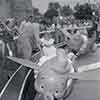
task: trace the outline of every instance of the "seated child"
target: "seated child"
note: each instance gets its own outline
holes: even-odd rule
[[[44,54],[44,56],[51,56],[56,55],[56,49],[54,45],[54,39],[52,38],[51,37],[49,33],[45,33],[44,35],[40,40],[43,47],[42,49]]]
[[[41,65],[46,62],[48,60],[56,56],[56,49],[54,45],[54,39],[51,38],[49,33],[45,33],[41,39],[40,39],[43,49],[42,47],[43,52],[43,56],[39,59],[38,67],[43,66]],[[35,73],[39,72],[37,70],[38,68],[35,70]]]

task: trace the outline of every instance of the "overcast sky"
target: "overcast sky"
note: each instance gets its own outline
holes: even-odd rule
[[[89,2],[87,1],[95,2],[93,1],[98,1],[100,0],[32,0],[32,5],[37,8],[39,8],[40,12],[43,13],[45,12],[48,6],[48,3],[51,2],[57,2],[57,1],[61,4],[63,5],[67,5],[70,4],[72,8],[73,5],[74,7],[77,2],[82,3]]]

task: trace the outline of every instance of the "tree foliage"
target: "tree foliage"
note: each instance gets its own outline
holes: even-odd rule
[[[74,14],[75,18],[80,19],[92,19],[92,12],[93,12],[90,4],[86,3],[87,4],[79,5],[77,6],[76,4],[75,9],[75,13]]]
[[[58,2],[51,2],[48,4],[48,8],[44,15],[44,17],[49,19],[52,20],[54,18],[52,17],[57,17],[59,15],[58,10],[61,6],[60,5]]]
[[[57,17],[58,15],[58,11],[52,8],[53,9],[49,9],[45,12],[44,17],[45,17],[52,20],[54,16]]]
[[[75,11],[78,11],[80,7],[80,4],[78,2],[74,8]]]
[[[41,13],[40,13],[38,8],[33,8],[33,15],[36,16],[41,15]]]
[[[62,6],[57,2],[50,2],[48,5],[48,9],[52,9],[52,8],[57,10]]]
[[[62,9],[62,15],[65,16],[69,16],[73,14],[73,10],[71,9],[69,5],[67,6],[63,6]]]

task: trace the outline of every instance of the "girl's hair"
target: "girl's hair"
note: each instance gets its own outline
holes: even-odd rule
[[[44,36],[44,34],[40,34],[40,36],[38,37],[43,38]]]
[[[78,52],[75,50],[73,49],[70,51],[76,55]]]
[[[9,20],[4,23],[7,25],[11,22]]]
[[[93,34],[93,30],[91,29],[89,29],[87,30],[88,34],[88,38],[91,38]]]

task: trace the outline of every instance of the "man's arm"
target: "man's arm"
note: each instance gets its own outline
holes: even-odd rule
[[[85,53],[84,52],[87,47],[88,41],[88,39],[86,35],[81,35],[83,42],[83,43],[81,47],[79,52],[81,53]]]

